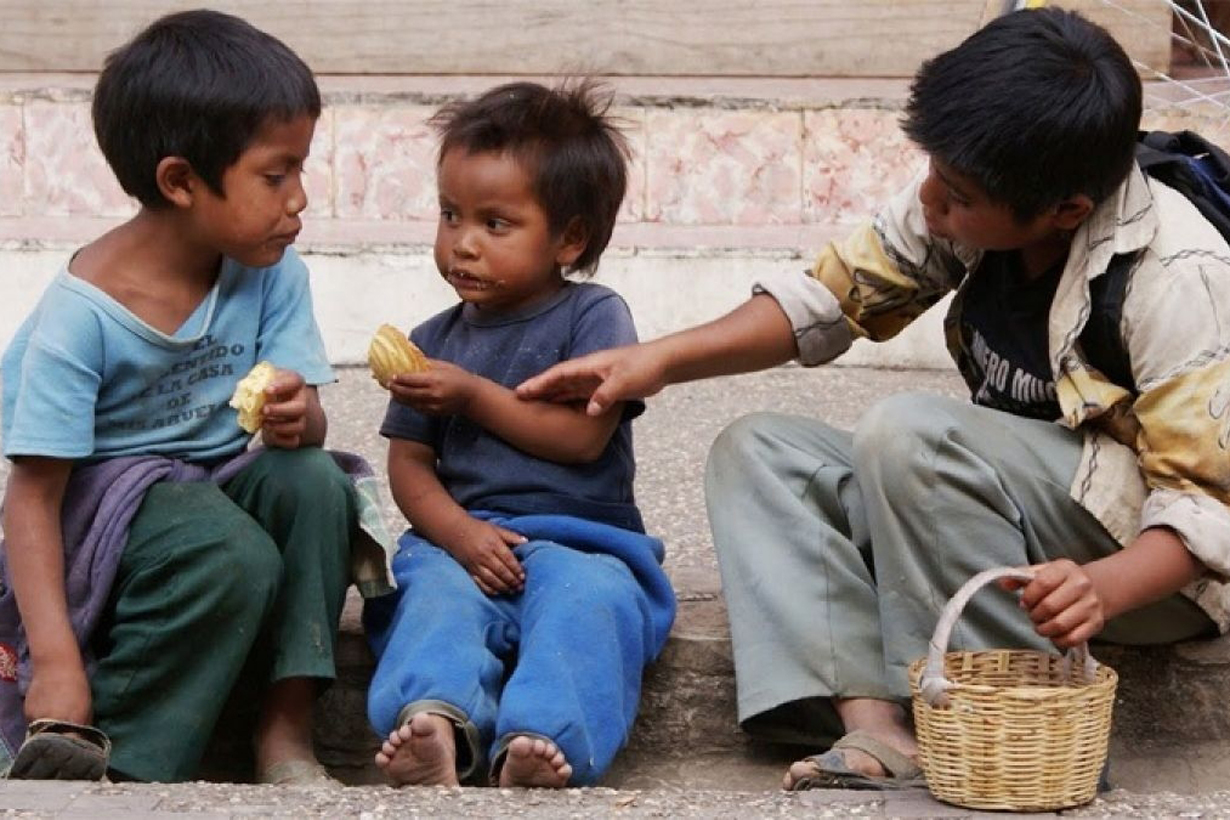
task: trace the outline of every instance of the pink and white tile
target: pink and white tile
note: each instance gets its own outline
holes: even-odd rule
[[[87,102],[64,103],[36,100],[25,104],[25,213],[29,215],[63,216],[67,215],[124,216],[136,212],[135,204],[122,190],[97,147]]]
[[[637,108],[626,108],[613,111],[616,124],[624,135],[631,153],[628,162],[628,173],[627,188],[623,204],[620,211],[619,220],[626,223],[641,221],[644,217],[646,206],[646,170],[647,132],[645,110]]]
[[[17,105],[0,105],[0,216],[17,216],[23,213],[23,173],[25,162],[25,151],[24,132],[22,126],[22,108]]]
[[[331,218],[334,214],[334,186],[333,163],[334,144],[333,127],[334,116],[332,109],[326,108],[322,113],[317,123],[310,149],[310,154],[305,167],[304,184],[308,199],[308,207],[304,214],[304,218],[310,220]]]
[[[703,224],[750,225],[797,223],[801,215],[801,118],[797,112],[730,111],[711,109],[678,109],[648,113],[646,220],[690,225]]]
[[[339,105],[334,108],[334,139],[333,168],[335,183],[334,213],[337,217],[347,219],[390,220],[435,220],[437,208],[435,169],[437,136],[426,121],[436,109],[422,106],[393,107],[385,106]]]
[[[925,155],[904,136],[899,127],[900,111],[885,109],[831,109],[806,112],[804,118],[804,161],[803,166],[804,220],[810,223],[855,223],[871,215],[893,194],[906,184],[925,163]]]

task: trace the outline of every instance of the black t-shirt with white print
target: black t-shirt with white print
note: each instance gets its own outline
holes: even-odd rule
[[[963,297],[960,330],[964,344],[973,355],[964,375],[975,403],[1021,416],[1053,421],[1061,416],[1049,361],[1047,328],[1049,312],[1063,268],[1062,262],[1035,279],[1027,279],[1018,251],[987,252],[971,277]]]

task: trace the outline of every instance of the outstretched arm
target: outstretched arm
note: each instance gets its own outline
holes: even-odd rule
[[[798,351],[790,321],[775,299],[760,293],[720,319],[648,342],[598,352],[560,363],[518,386],[517,395],[524,399],[560,402],[587,400],[586,412],[591,416],[601,416],[619,401],[654,395],[667,385],[710,377],[755,371],[781,364],[795,357]]]
[[[23,708],[28,719],[48,718],[81,724],[90,724],[92,715],[91,695],[80,651],[71,627],[66,599],[64,551],[60,521],[61,507],[72,465],[69,460],[37,457],[15,457],[4,504],[4,527],[8,565],[18,607],[29,643],[33,672]]]

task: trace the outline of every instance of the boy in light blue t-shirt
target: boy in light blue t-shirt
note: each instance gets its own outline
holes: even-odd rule
[[[80,249],[51,284],[3,357],[3,453],[13,462],[5,499],[0,574],[0,668],[17,671],[0,677],[0,766],[10,777],[179,781],[193,778],[230,692],[242,684],[261,694],[250,721],[256,776],[264,782],[331,783],[312,753],[311,712],[318,685],[334,676],[333,648],[362,500],[349,476],[366,466],[321,451],[327,424],[315,387],[334,380],[313,315],[306,268],[292,249],[307,202],[301,176],[322,103],[311,70],[281,42],[232,16],[197,10],[161,18],[108,58],[95,89],[92,114],[101,149],[125,190],[142,205],[136,216]],[[253,448],[228,402],[240,379],[262,359],[276,367],[260,420],[264,448]]]

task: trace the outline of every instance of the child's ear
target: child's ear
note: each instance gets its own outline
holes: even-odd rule
[[[556,264],[563,269],[570,266],[585,252],[589,239],[589,228],[580,217],[574,217],[564,229],[556,256]]]
[[[1075,231],[1088,217],[1095,207],[1091,198],[1084,194],[1076,194],[1060,202],[1055,208],[1053,218],[1058,229],[1069,232]]]
[[[188,161],[182,157],[170,156],[161,159],[156,168],[156,183],[164,198],[174,206],[185,208],[192,206],[194,196],[202,182],[196,175]]]

